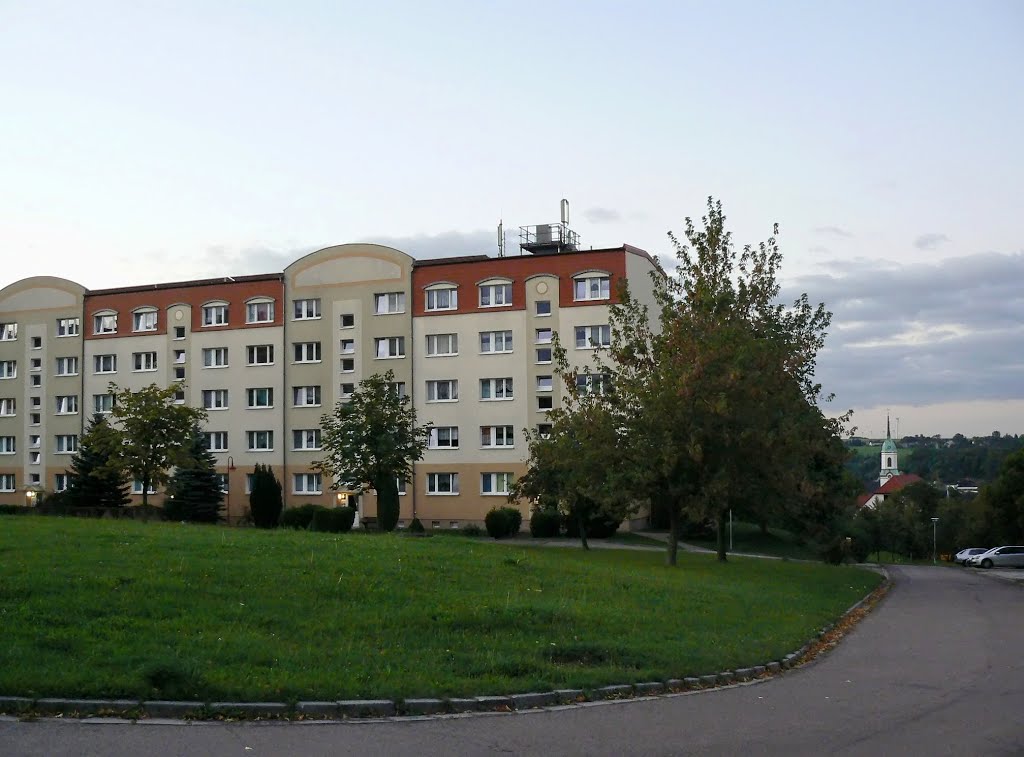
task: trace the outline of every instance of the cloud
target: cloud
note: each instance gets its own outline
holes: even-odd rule
[[[835,392],[837,405],[856,408],[901,404],[917,406],[950,402],[1023,400],[1024,392],[1024,291],[1018,283],[1024,279],[1024,252],[1004,254],[990,252],[939,261],[882,267],[875,261],[863,259],[847,260],[823,273],[804,275],[784,284],[784,297],[788,300],[805,291],[813,302],[822,301],[834,314],[826,347],[819,356],[817,376],[826,392]],[[1017,422],[1024,432],[1024,417]]]
[[[393,247],[419,259],[472,255],[497,255],[497,229],[492,231],[482,230],[468,232],[448,231],[433,235],[389,236],[368,237],[359,241],[376,243]],[[505,226],[506,254],[518,254],[518,229]]]
[[[843,238],[853,238],[854,234],[838,226],[831,225],[829,226],[825,226],[815,227],[813,230],[815,233]]]
[[[935,249],[941,245],[950,241],[948,237],[944,234],[938,233],[926,233],[917,237],[914,242],[915,247],[922,250],[930,250]]]
[[[587,209],[583,213],[584,218],[592,223],[607,223],[620,221],[622,217],[621,213],[614,209],[595,206]]]

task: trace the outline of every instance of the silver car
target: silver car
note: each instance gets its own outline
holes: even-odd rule
[[[1004,546],[991,549],[980,555],[970,557],[967,564],[981,567],[986,569],[996,567],[1011,567],[1024,568],[1024,546]]]
[[[969,558],[987,552],[989,548],[967,548],[957,552],[954,558],[954,563],[962,565],[966,565]]]

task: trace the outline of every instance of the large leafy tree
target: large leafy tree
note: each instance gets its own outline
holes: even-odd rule
[[[378,525],[381,530],[390,531],[396,527],[399,515],[398,477],[411,477],[413,463],[422,458],[430,431],[430,425],[418,426],[409,396],[400,396],[394,387],[394,372],[389,370],[385,375],[376,374],[360,382],[348,401],[338,403],[332,412],[321,417],[322,447],[327,456],[313,464],[314,469],[331,476],[333,490],[343,487],[359,494],[371,487],[377,494]]]
[[[133,478],[142,484],[142,505],[148,505],[148,487],[167,483],[169,469],[181,463],[187,463],[194,427],[206,419],[206,410],[175,403],[175,398],[180,386],[162,388],[154,384],[137,391],[121,389],[111,382],[110,391],[114,396],[113,416],[123,439],[121,458],[124,466]]]
[[[189,440],[185,456],[179,459],[168,484],[167,491],[168,498],[164,504],[165,516],[170,519],[197,522],[215,523],[219,520],[223,494],[215,466],[215,458],[206,447],[201,429],[196,425]]]
[[[78,449],[69,467],[69,484],[65,499],[67,504],[74,507],[92,506],[97,507],[120,507],[130,503],[129,488],[130,482],[121,460],[122,442],[120,434],[110,425],[103,414],[94,414],[86,431],[79,442]]]
[[[710,198],[700,228],[687,217],[684,242],[670,234],[678,262],[674,273],[653,273],[654,314],[624,284],[620,285],[620,303],[611,307],[611,348],[597,357],[601,370],[614,375],[615,391],[608,396],[608,406],[622,432],[619,445],[608,453],[609,464],[619,467],[629,495],[665,505],[671,530],[666,562],[676,564],[678,529],[685,515],[713,521],[718,531],[718,559],[726,558],[726,523],[730,508],[757,518],[758,509],[814,493],[808,483],[815,448],[839,434],[846,419],[828,420],[817,409],[822,389],[814,380],[815,361],[832,315],[822,305],[812,306],[805,294],[789,305],[780,304],[777,277],[782,258],[775,237],[738,251],[726,226],[721,204]]]
[[[992,483],[983,490],[982,497],[986,506],[990,509],[994,530],[995,541],[1020,544],[1024,539],[1024,450],[1020,450],[1006,457],[999,475]]]

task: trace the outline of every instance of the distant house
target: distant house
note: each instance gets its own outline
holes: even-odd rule
[[[923,480],[917,474],[905,474],[900,472],[898,466],[898,450],[895,443],[891,437],[890,424],[887,416],[887,436],[881,447],[880,462],[879,487],[872,492],[861,495],[857,501],[858,507],[869,507],[873,508],[885,501],[885,499],[911,484]]]

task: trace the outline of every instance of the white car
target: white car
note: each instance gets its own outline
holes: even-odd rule
[[[953,560],[955,564],[963,565],[967,564],[967,559],[973,556],[982,554],[988,550],[988,548],[967,548],[956,553]]]
[[[974,555],[968,558],[967,566],[980,567],[987,569],[995,567],[1013,567],[1024,568],[1024,546],[1004,546],[991,549],[979,555]]]

